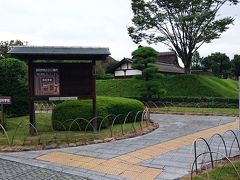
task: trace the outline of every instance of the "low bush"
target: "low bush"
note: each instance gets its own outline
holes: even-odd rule
[[[83,130],[91,119],[92,117],[92,100],[78,100],[76,101],[66,101],[57,105],[54,109],[52,115],[52,125],[54,130]],[[98,128],[103,118],[111,114],[116,115],[122,114],[115,122],[117,124],[121,123],[130,111],[131,113],[127,121],[128,122],[134,121],[135,116],[138,111],[144,111],[144,105],[140,101],[133,99],[122,98],[114,97],[105,97],[99,96],[101,97],[97,97],[97,116],[102,118],[97,118],[97,122]],[[105,128],[112,124],[113,117],[109,117],[103,121],[102,128]],[[83,118],[87,120],[80,119],[73,123],[73,119],[77,118]],[[89,124],[88,129],[92,129]],[[141,120],[140,116],[137,120]]]
[[[170,105],[185,106],[195,107],[195,106],[216,108],[237,108],[239,103],[238,99],[234,98],[216,97],[194,97],[176,96],[178,97],[173,96],[171,97],[161,97],[160,100],[161,101],[155,102],[158,106],[166,105]]]

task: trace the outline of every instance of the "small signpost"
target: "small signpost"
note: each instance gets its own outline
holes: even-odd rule
[[[0,130],[2,130],[2,127],[5,128],[4,125],[5,127],[4,114],[4,105],[8,105],[11,104],[11,97],[9,96],[0,96],[0,100],[1,110],[1,119],[0,123],[2,126],[1,128],[0,126]]]

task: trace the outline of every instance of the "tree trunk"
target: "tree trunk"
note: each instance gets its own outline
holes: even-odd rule
[[[184,70],[185,74],[191,74],[191,70],[192,56],[193,55],[189,54],[186,56],[186,59],[183,59],[184,65]]]
[[[191,74],[191,63],[188,62],[190,61],[184,61],[184,73],[187,74]]]

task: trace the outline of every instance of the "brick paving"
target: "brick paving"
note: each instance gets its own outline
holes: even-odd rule
[[[113,142],[54,150],[11,153],[0,153],[0,158],[6,159],[52,170],[59,170],[64,173],[67,173],[90,179],[160,179],[173,179],[178,178],[188,173],[190,166],[193,161],[191,154],[191,143],[198,137],[210,138],[215,133],[223,133],[229,129],[235,129],[239,126],[235,121],[235,117],[211,116],[195,116],[173,115],[161,115],[153,114],[150,118],[159,123],[160,127],[153,132],[143,136]],[[239,154],[239,150],[234,143],[232,154]],[[216,150],[220,149],[218,143],[212,143]],[[199,147],[206,147],[200,143]],[[232,136],[228,139],[231,143]]]
[[[3,180],[50,180],[67,180],[65,179],[72,180],[81,180],[85,179],[85,178],[78,176],[65,173],[57,171],[55,171],[43,168],[37,167],[32,166],[24,164],[6,160],[0,159],[0,179]]]

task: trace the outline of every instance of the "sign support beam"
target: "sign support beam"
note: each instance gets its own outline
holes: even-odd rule
[[[96,103],[96,64],[95,60],[92,60],[92,96],[93,112],[93,119],[94,117],[93,122],[94,132],[97,132],[97,120],[96,116],[97,118]]]
[[[34,105],[34,72],[33,65],[31,60],[29,60],[28,63],[28,72],[29,88],[29,131],[30,135],[34,136],[35,134],[36,136],[36,126]]]

